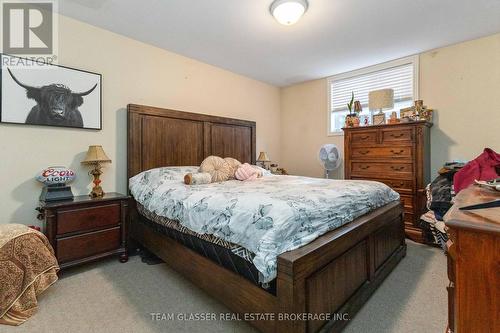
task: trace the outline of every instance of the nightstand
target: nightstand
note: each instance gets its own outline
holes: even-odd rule
[[[45,222],[45,233],[54,250],[61,269],[77,265],[113,255],[119,255],[120,262],[126,262],[128,258],[126,247],[129,197],[118,193],[109,193],[100,198],[91,198],[87,195],[83,196],[76,196],[73,200],[49,202],[41,202],[39,210]]]

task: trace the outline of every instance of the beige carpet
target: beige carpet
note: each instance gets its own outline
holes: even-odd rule
[[[257,332],[244,322],[232,321],[188,321],[170,320],[152,321],[150,312],[182,314],[211,312],[216,313],[226,313],[227,309],[163,264],[153,266],[142,263],[139,257],[132,257],[128,263],[122,264],[113,259],[99,262],[74,269],[68,272],[40,298],[40,311],[21,327],[12,327],[0,326],[0,332],[11,333],[31,332],[35,333],[100,332],[110,333],[141,332]],[[441,250],[408,242],[408,254],[381,286],[346,328],[345,332],[396,332],[441,333],[445,330],[446,322],[447,301],[445,289],[446,283],[446,259]]]

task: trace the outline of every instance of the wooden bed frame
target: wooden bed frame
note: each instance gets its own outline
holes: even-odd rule
[[[297,333],[302,332],[339,332],[361,307],[406,253],[402,205],[398,202],[391,203],[322,236],[301,248],[282,254],[278,257],[277,289],[275,295],[253,284],[244,278],[169,238],[136,221],[143,217],[138,214],[133,201],[129,230],[132,243],[137,242],[161,258],[171,267],[263,332]],[[255,122],[170,110],[138,105],[128,105],[128,178],[148,169],[164,166],[199,165],[205,157],[210,155],[229,156],[244,162],[255,162],[256,130]]]

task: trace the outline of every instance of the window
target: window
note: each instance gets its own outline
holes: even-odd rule
[[[343,134],[341,129],[344,125],[345,117],[348,113],[347,105],[351,98],[351,92],[354,92],[355,100],[360,100],[363,110],[360,115],[361,120],[361,124],[371,124],[371,116],[375,110],[368,110],[368,95],[370,91],[381,89],[390,88],[394,89],[394,108],[390,110],[383,110],[387,117],[395,110],[399,114],[399,110],[413,105],[413,101],[418,99],[418,56],[414,56],[378,65],[373,66],[350,72],[332,76],[328,80],[329,109],[328,135],[334,135]]]

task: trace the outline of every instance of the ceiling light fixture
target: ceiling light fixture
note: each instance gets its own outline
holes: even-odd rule
[[[270,7],[270,11],[274,18],[280,23],[284,25],[292,25],[298,21],[303,15],[306,11],[308,7],[308,3],[307,0],[274,0]]]

